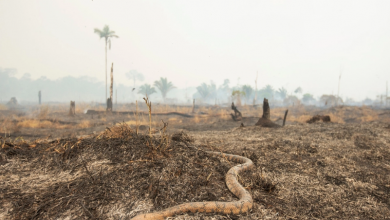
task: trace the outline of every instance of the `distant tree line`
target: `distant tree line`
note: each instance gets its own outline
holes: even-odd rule
[[[302,94],[303,90],[300,86],[294,90],[294,95],[291,93],[289,96],[287,89],[283,87],[276,89],[271,85],[267,85],[257,91],[250,85],[234,86],[230,87],[230,83],[229,79],[225,79],[223,85],[217,86],[212,80],[209,84],[203,83],[196,88],[197,92],[192,97],[197,98],[207,103],[212,103],[218,100],[221,102],[230,102],[235,101],[240,103],[243,102],[247,104],[253,104],[255,100],[257,103],[261,103],[264,97],[271,100],[282,100],[285,105],[295,104],[303,102],[305,104],[312,104],[317,101],[312,94],[308,93],[303,94],[301,99],[298,98],[298,94]]]
[[[161,94],[164,101],[165,101],[166,97],[168,92],[175,88],[176,88],[171,81],[170,83],[167,78],[165,78],[161,77],[160,79],[154,82],[154,86],[158,89]],[[149,84],[145,83],[146,84],[141,85],[139,89],[138,90],[138,94],[146,95],[150,96],[151,94],[156,93],[156,91],[154,87]]]
[[[16,78],[16,69],[4,69],[0,68],[0,101],[5,102],[9,101],[13,96],[19,101],[38,102],[38,92],[42,90],[42,102],[66,102],[70,100],[89,101],[95,101],[104,103],[105,84],[99,81],[96,78],[84,76],[78,77],[67,76],[56,80],[51,80],[44,76],[37,79],[32,79],[30,74],[26,73],[20,78]],[[137,93],[141,95],[149,95],[159,92],[164,100],[165,100],[169,92],[176,87],[166,78],[162,77],[154,82],[154,87],[146,83],[137,88],[126,86],[122,84],[115,84],[114,89],[119,91],[119,99],[124,99],[128,102],[134,102],[136,98],[133,93]]]
[[[104,96],[104,87],[103,83],[99,82],[94,78],[84,76],[76,78],[69,76],[55,80],[51,80],[44,76],[37,79],[32,79],[30,74],[26,73],[19,79],[15,77],[16,73],[15,69],[0,69],[0,100],[4,102],[10,100],[11,97],[15,97],[19,101],[38,102],[38,92],[42,90],[42,102],[46,102],[51,101],[56,102],[74,100],[101,100]]]
[[[104,93],[105,87],[104,83],[99,81],[95,78],[86,76],[76,77],[69,76],[54,80],[49,79],[44,76],[37,79],[32,79],[30,74],[26,73],[20,78],[15,77],[16,73],[16,69],[4,69],[0,68],[0,101],[7,102],[14,96],[20,102],[27,101],[33,103],[38,103],[38,92],[42,90],[42,102],[68,102],[69,100],[84,101],[95,101],[104,103]],[[251,105],[257,96],[257,104],[260,104],[264,98],[271,100],[279,100],[283,105],[306,104],[313,104],[325,106],[332,106],[337,103],[342,104],[364,104],[369,105],[373,103],[371,99],[366,99],[362,102],[356,102],[349,98],[345,102],[339,97],[332,95],[326,95],[316,98],[311,93],[305,93],[298,99],[298,95],[304,92],[301,86],[289,93],[286,88],[282,87],[275,89],[271,85],[267,85],[257,91],[250,85],[230,86],[230,79],[225,79],[222,84],[218,86],[212,81],[209,83],[203,83],[196,87],[196,91],[192,98],[200,100],[204,103],[227,103],[240,100],[243,104]],[[169,92],[176,88],[173,83],[166,78],[162,77],[151,84],[145,83],[136,87],[136,81],[144,81],[144,76],[136,71],[131,71],[125,75],[133,81],[133,86],[126,86],[122,84],[115,84],[114,89],[118,91],[118,99],[127,102],[134,102],[136,99],[135,93],[143,96],[147,95],[149,96],[159,93],[163,101],[166,101]]]

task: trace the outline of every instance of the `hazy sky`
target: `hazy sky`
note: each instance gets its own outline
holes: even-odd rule
[[[385,93],[386,80],[390,80],[390,1],[360,1],[356,0],[330,1],[270,1],[234,1],[166,0],[162,1],[72,0],[62,1],[44,0],[0,0],[0,68],[17,68],[19,77],[28,72],[34,79],[44,76],[55,79],[69,75],[78,76],[86,75],[104,81],[104,39],[100,39],[94,32],[94,28],[102,28],[107,24],[120,38],[112,40],[112,47],[108,54],[108,63],[114,62],[114,81],[132,86],[132,81],[126,78],[125,73],[133,69],[145,75],[145,82],[150,83],[162,77],[166,77],[178,87],[197,86],[202,83],[212,80],[219,86],[225,78],[229,78],[232,84],[249,84],[253,86],[258,71],[258,89],[269,83],[276,88],[284,86],[290,93],[298,86],[318,97],[322,94],[337,94],[337,85],[341,65],[343,70],[342,74],[340,95],[360,100],[368,97],[372,98]]]

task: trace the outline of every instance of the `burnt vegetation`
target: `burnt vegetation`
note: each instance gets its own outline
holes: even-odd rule
[[[31,139],[0,137],[0,219],[129,219],[141,213],[154,212],[188,202],[217,201],[234,201],[238,199],[226,188],[225,175],[235,164],[222,158],[208,155],[204,151],[215,151],[245,156],[253,161],[256,168],[239,176],[238,181],[252,194],[254,205],[250,212],[238,216],[198,213],[193,214],[185,213],[178,215],[174,219],[337,219],[386,219],[390,214],[390,147],[390,131],[387,123],[374,121],[362,123],[326,123],[321,120],[314,123],[305,123],[310,117],[302,118],[302,123],[287,121],[285,126],[270,127],[254,125],[259,118],[243,117],[241,121],[233,121],[228,114],[226,118],[205,119],[196,123],[194,118],[186,119],[190,125],[174,124],[174,120],[164,119],[154,131],[150,134],[149,121],[145,120],[146,129],[138,131],[127,123],[118,123],[113,126],[104,125],[104,130],[90,135],[52,138]],[[284,110],[274,110],[267,116],[270,123],[276,124],[275,118],[283,117]],[[58,123],[62,126],[72,126],[70,122],[47,118],[40,121],[46,123]],[[297,109],[290,109],[293,116],[297,114]],[[242,115],[249,115],[243,107]],[[76,114],[73,119],[81,116]],[[240,126],[244,121],[246,126]],[[191,127],[195,130],[184,129]]]

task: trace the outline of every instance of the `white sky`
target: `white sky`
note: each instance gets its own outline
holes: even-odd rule
[[[125,77],[126,72],[135,69],[145,75],[145,83],[152,83],[161,77],[166,77],[178,87],[197,86],[204,82],[209,83],[211,79],[219,86],[225,78],[229,78],[232,85],[236,85],[239,77],[239,84],[249,84],[253,86],[257,71],[259,72],[258,89],[269,83],[276,88],[284,86],[290,92],[299,86],[318,97],[322,94],[336,94],[340,66],[343,66],[340,95],[344,98],[348,96],[358,100],[386,93],[386,80],[390,80],[390,1],[346,1],[296,1],[259,1],[246,1],[157,0],[153,1],[105,0],[69,0],[65,1],[47,0],[0,0],[0,68],[17,68],[19,77],[28,72],[34,79],[44,76],[55,79],[69,75],[76,76],[87,75],[104,81],[104,39],[100,39],[93,31],[94,27],[101,29],[107,24],[120,38],[112,40],[112,47],[108,54],[108,63],[114,62],[114,81],[132,86],[132,81]]]

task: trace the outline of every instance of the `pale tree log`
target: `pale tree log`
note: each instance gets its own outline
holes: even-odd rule
[[[107,99],[107,111],[108,111],[112,112],[112,108],[113,96],[113,64],[112,62],[111,72],[111,76],[110,74],[111,78],[110,91],[110,98]]]

